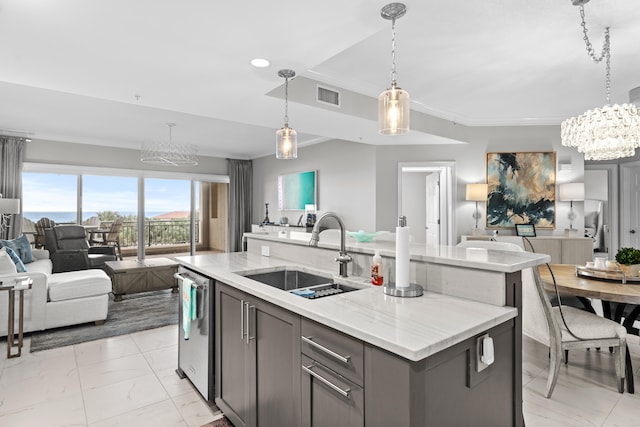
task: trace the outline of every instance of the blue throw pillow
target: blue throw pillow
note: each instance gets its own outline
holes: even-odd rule
[[[12,249],[19,257],[23,263],[29,263],[33,262],[30,243],[26,235],[23,235],[18,238],[13,240],[0,240],[0,245]]]
[[[9,247],[5,246],[6,251],[16,266],[17,273],[26,272],[26,268],[24,264],[18,255]]]

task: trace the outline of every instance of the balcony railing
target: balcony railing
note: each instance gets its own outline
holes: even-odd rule
[[[181,220],[172,219],[174,220],[145,220],[144,225],[144,242],[145,246],[154,246],[171,245],[188,244],[190,241],[190,223],[189,219]],[[125,221],[120,231],[120,243],[121,247],[136,247],[138,244],[138,226],[136,221]],[[195,229],[196,243],[200,243],[200,221],[196,220]],[[100,225],[104,228],[108,228],[112,223],[105,221]]]

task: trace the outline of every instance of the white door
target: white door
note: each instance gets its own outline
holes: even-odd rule
[[[640,248],[640,162],[633,162],[621,165],[621,218],[620,237],[621,247],[631,247]]]
[[[437,247],[440,245],[440,176],[439,172],[434,172],[426,176],[426,223],[425,227],[426,241],[426,246]]]

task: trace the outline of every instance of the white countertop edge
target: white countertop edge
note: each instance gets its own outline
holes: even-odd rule
[[[384,295],[382,289],[365,283],[363,278],[350,278],[349,285],[367,289],[328,297],[318,300],[308,300],[254,281],[235,273],[244,270],[271,270],[284,266],[297,267],[312,273],[328,273],[313,268],[272,257],[265,257],[244,253],[201,255],[174,258],[181,264],[256,297],[403,357],[413,361],[418,361],[511,319],[517,316],[517,309],[512,307],[501,307],[430,292],[418,298],[397,298]],[[401,313],[394,317],[388,313],[390,304],[396,304]],[[244,268],[232,263],[244,258],[247,262]],[[475,313],[473,318],[463,319],[462,315],[469,312]],[[420,308],[419,314],[411,310],[412,305]],[[407,312],[403,317],[402,310],[406,303]],[[422,316],[424,320],[415,320],[416,315]],[[396,328],[397,322],[402,323],[402,329]],[[432,311],[442,313],[430,315]]]
[[[462,267],[511,273],[546,263],[550,263],[551,257],[546,254],[526,252],[513,252],[498,250],[489,250],[489,256],[487,260],[478,260],[468,259],[466,249],[453,246],[427,247],[422,244],[411,244],[410,249],[410,256],[411,260],[440,264],[444,264]],[[381,256],[395,258],[395,243],[390,241],[355,242],[352,238],[347,238],[346,243],[347,252],[352,252],[373,255],[376,250],[380,251]],[[245,233],[246,237],[260,240],[278,242],[302,246],[308,246],[308,241],[270,234],[258,233]],[[339,242],[333,241],[325,241],[321,238],[318,244],[319,248],[340,250]]]

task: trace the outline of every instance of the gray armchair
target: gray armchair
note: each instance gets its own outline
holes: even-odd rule
[[[86,239],[86,235],[84,227],[77,225],[61,225],[45,230],[46,249],[50,251],[50,256],[53,266],[53,273],[81,270],[92,268],[103,268],[105,261],[112,261],[116,260],[115,248],[107,246],[99,247],[90,247]]]

